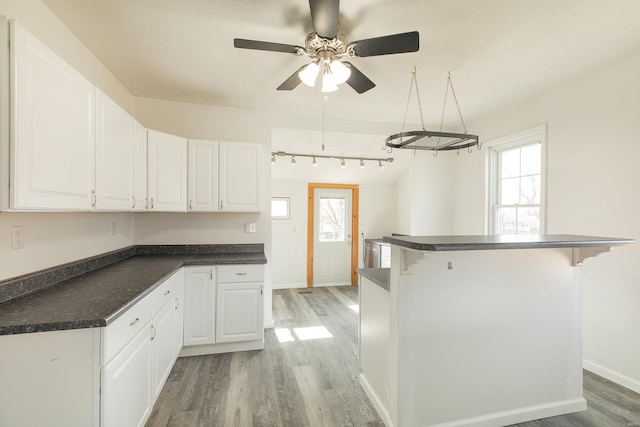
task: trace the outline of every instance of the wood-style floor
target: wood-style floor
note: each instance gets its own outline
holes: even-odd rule
[[[195,357],[179,358],[154,407],[146,426],[247,426],[277,426],[288,427],[317,426],[380,426],[384,425],[360,386],[358,380],[357,306],[358,300],[357,286],[315,288],[311,291],[303,289],[273,290],[274,329],[265,330],[265,350]],[[585,371],[584,382],[584,395],[588,402],[588,411],[519,424],[525,427],[640,427],[640,395]],[[305,332],[312,337],[305,340],[300,338]],[[318,338],[328,332],[332,337]]]

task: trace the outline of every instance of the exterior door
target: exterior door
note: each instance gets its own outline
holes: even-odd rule
[[[351,284],[352,236],[352,190],[335,188],[314,188],[313,273],[313,284]]]

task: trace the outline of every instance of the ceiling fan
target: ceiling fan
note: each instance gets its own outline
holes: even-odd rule
[[[340,60],[345,56],[356,58],[400,53],[415,52],[419,50],[419,35],[417,31],[371,38],[348,43],[343,34],[339,33],[339,0],[309,0],[312,22],[314,31],[307,36],[304,47],[293,45],[235,38],[234,47],[239,48],[288,53],[300,56],[308,56],[313,62],[301,67],[281,84],[277,90],[291,90],[295,88],[302,82],[311,87],[315,85],[318,74],[322,75],[322,92],[331,92],[338,89],[338,84],[346,83],[360,94],[374,88],[375,84],[351,63]]]

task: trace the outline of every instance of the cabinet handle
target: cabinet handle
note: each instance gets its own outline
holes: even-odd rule
[[[192,210],[192,200],[189,200],[189,210]]]
[[[165,296],[169,295],[171,291],[170,290],[166,290],[168,291],[165,291],[164,296]]]
[[[175,310],[177,310],[179,306],[179,301],[177,297],[175,299]]]
[[[152,333],[151,341],[153,341],[155,339],[156,335],[156,329],[154,325],[151,325]]]
[[[137,318],[131,322],[130,325],[131,326],[133,326],[137,324],[140,320],[141,319]]]
[[[150,209],[152,210],[154,207],[154,200],[152,197],[150,200]]]
[[[91,200],[92,206],[92,208],[95,208],[96,206],[97,197],[96,192],[95,190],[92,190]]]
[[[135,208],[136,206],[136,197],[134,196],[132,196],[132,208]]]
[[[223,208],[223,200],[221,200],[220,203],[220,209],[222,212]]]
[[[148,208],[148,199],[149,198],[145,197],[145,210],[149,209]]]
[[[234,273],[238,276],[243,276],[247,274],[246,272],[242,272],[238,273]]]
[[[210,269],[210,279],[213,280],[213,269]]]

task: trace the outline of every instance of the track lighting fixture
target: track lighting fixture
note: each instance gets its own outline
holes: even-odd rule
[[[291,153],[281,151],[271,153],[272,157],[271,160],[272,164],[275,164],[276,155],[281,157],[290,156],[291,158],[291,164],[293,165],[297,164],[296,157],[304,157],[311,158],[313,167],[317,167],[318,163],[318,158],[327,159],[336,159],[340,160],[340,166],[345,169],[346,165],[346,160],[354,160],[359,161],[360,168],[365,168],[365,161],[377,162],[380,169],[384,169],[384,163],[388,162],[389,163],[393,162],[394,158],[373,158],[361,157],[339,156],[335,156],[315,154]]]

